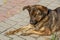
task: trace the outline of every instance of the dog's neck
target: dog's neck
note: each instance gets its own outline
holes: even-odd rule
[[[48,9],[47,15],[51,13],[50,12],[53,10],[49,9]]]
[[[46,15],[44,15],[44,16],[39,22],[43,20],[44,20],[45,17],[49,15],[52,10],[50,9],[48,9],[48,11]]]

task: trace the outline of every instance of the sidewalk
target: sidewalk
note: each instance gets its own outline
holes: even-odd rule
[[[19,12],[15,15],[10,17],[5,20],[0,22],[0,40],[47,40],[47,38],[51,38],[51,36],[38,36],[34,35],[28,36],[20,36],[19,34],[17,35],[6,36],[4,33],[7,31],[16,29],[21,27],[22,26],[29,24],[29,18],[30,20],[28,12],[26,10],[24,11]],[[36,3],[36,4],[40,4],[52,9],[55,9],[56,7],[60,7],[60,0],[41,0],[37,2]]]

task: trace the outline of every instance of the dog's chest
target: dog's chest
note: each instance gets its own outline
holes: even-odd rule
[[[53,23],[53,19],[52,21],[53,17],[51,16],[51,15],[47,17],[49,17],[48,21],[43,24],[43,28],[44,26],[50,28],[51,30],[51,26]]]

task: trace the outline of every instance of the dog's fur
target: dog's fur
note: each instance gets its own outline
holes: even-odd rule
[[[29,13],[30,17],[30,24],[26,26],[13,31],[10,31],[5,34],[9,34],[8,35],[14,34],[18,32],[19,32],[23,33],[20,35],[28,35],[32,34],[43,35],[50,35],[55,32],[59,30],[60,30],[60,24],[59,26],[60,22],[60,17],[59,19],[60,15],[60,7],[57,8],[53,10],[47,8],[47,7],[40,5],[28,5],[30,6],[26,6],[22,9],[24,10],[27,9]]]

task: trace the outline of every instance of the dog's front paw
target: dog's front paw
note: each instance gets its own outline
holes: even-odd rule
[[[31,33],[23,33],[20,35],[25,36],[31,35]]]
[[[14,35],[16,33],[13,31],[8,31],[10,32],[6,32],[5,35]]]

